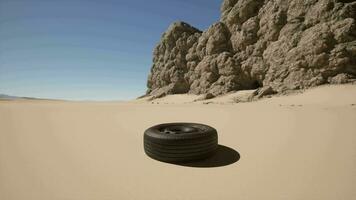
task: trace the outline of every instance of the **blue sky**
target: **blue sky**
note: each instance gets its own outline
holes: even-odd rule
[[[213,23],[219,20],[220,0],[151,0],[147,1],[117,0],[0,0],[0,93],[23,96],[77,100],[116,100],[131,99],[141,95],[146,91],[146,82],[148,73],[152,64],[152,51],[163,33],[173,21],[185,21],[198,28],[203,30]]]

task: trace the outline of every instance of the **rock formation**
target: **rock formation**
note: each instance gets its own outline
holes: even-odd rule
[[[344,0],[224,0],[221,9],[221,19],[203,32],[183,22],[174,22],[163,35],[154,52],[153,64],[147,83],[148,89],[146,94],[157,98],[169,94],[185,93],[219,95],[232,91],[248,89],[267,88],[258,90],[270,93],[279,93],[289,90],[302,89],[328,83],[336,84],[354,81],[356,76],[356,1]]]

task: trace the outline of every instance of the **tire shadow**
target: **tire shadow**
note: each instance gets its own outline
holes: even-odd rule
[[[220,167],[230,165],[237,162],[240,158],[240,154],[235,150],[229,147],[223,145],[219,145],[217,150],[215,154],[208,158],[207,159],[189,162],[181,163],[176,163],[176,165],[178,165],[188,167],[203,168],[207,168]]]

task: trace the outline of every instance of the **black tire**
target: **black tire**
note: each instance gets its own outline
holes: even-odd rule
[[[144,133],[144,150],[147,155],[152,158],[160,161],[174,163],[198,160],[206,158],[214,154],[218,146],[218,138],[217,131],[213,128],[204,124],[190,123],[169,123],[165,124],[160,124],[147,129]]]

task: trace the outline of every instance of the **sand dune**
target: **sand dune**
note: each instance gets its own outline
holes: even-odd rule
[[[267,199],[275,200],[284,199],[311,199],[315,200],[354,199],[356,195],[356,124],[356,85],[342,85],[340,86],[325,86],[309,90],[301,94],[265,99],[256,102],[233,104],[229,95],[210,100],[209,106],[201,102],[194,102],[198,97],[183,95],[170,96],[150,103],[143,99],[124,103],[39,101],[0,101],[0,200],[85,200],[150,199],[154,200],[179,199]],[[211,125],[219,131],[219,144],[226,146],[225,150],[209,162],[194,163],[186,166],[163,163],[151,159],[144,154],[142,142],[143,130],[155,124],[176,121],[198,122]],[[228,148],[238,152],[239,157],[229,158]]]
[[[346,85],[327,85],[321,86],[303,91],[296,91],[288,95],[276,96],[272,98],[265,98],[253,103],[256,104],[295,104],[327,106],[336,105],[344,105],[356,103],[355,102],[356,85],[350,84]],[[158,99],[150,100],[150,97],[141,98],[130,102],[130,103],[149,104],[225,104],[236,104],[236,102],[242,102],[238,100],[243,100],[247,101],[249,96],[256,90],[247,90],[241,91],[234,92],[220,96],[213,99],[204,100],[200,100],[202,97],[202,95],[185,94],[181,94],[171,95]]]

